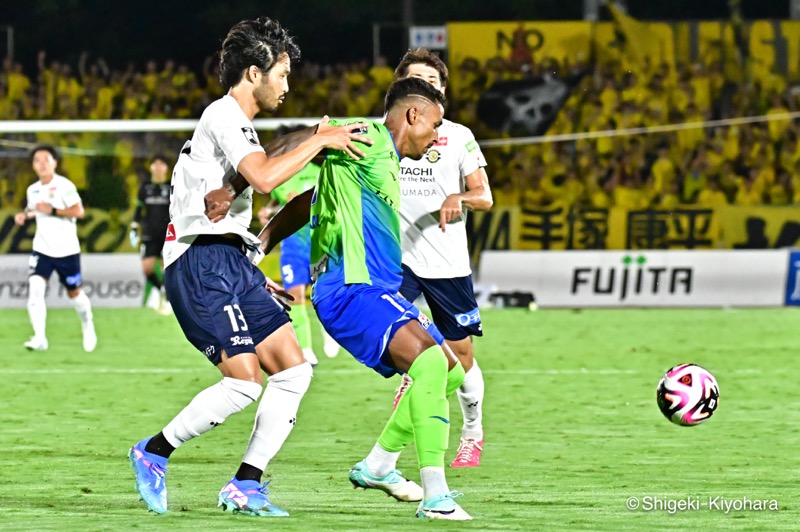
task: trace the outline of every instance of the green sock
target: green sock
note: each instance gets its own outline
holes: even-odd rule
[[[307,305],[304,304],[290,305],[290,316],[292,320],[292,324],[296,334],[299,344],[302,349],[312,348],[312,342]]]
[[[401,452],[414,438],[414,432],[410,414],[409,405],[408,393],[405,393],[399,402],[378,440],[379,445],[384,449],[390,452]],[[465,374],[463,367],[459,361],[447,374],[446,394],[448,398],[458,389],[463,382]]]
[[[447,361],[441,347],[437,345],[428,349],[418,356],[409,369],[408,373],[414,383],[403,396],[379,440],[379,444],[387,451],[396,452],[403,448],[409,441],[409,434],[413,435],[420,468],[430,466],[444,467],[444,454],[447,448],[449,435],[448,403],[445,397],[447,374]]]
[[[447,376],[446,395],[447,398],[451,397],[454,392],[463,384],[465,377],[465,370],[459,361],[457,361],[453,369],[449,371]]]
[[[150,295],[151,290],[154,288],[152,284],[149,280],[145,279],[145,284],[143,292],[142,307],[146,307],[148,299]]]
[[[162,265],[160,260],[157,260],[154,267],[154,273],[156,276],[161,285],[163,286],[164,282],[164,274]]]

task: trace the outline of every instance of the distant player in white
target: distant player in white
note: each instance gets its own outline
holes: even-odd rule
[[[479,465],[483,445],[482,410],[484,387],[482,373],[473,355],[472,336],[482,336],[480,313],[474,296],[465,222],[468,210],[486,211],[492,207],[493,200],[485,169],[486,161],[471,131],[467,127],[445,119],[439,130],[439,140],[420,161],[401,160],[401,200],[400,205],[403,254],[403,282],[400,293],[412,301],[423,293],[430,308],[433,320],[464,367],[467,376],[457,393],[464,418],[460,446],[451,467],[473,467]],[[415,49],[406,53],[395,71],[396,78],[417,77],[428,81],[445,93],[449,70],[440,58],[426,49]],[[406,377],[400,391],[410,384]]]
[[[46,333],[46,313],[45,294],[48,281],[54,270],[58,275],[61,283],[65,288],[81,320],[84,350],[89,353],[95,349],[97,342],[90,300],[81,288],[80,246],[77,234],[76,219],[84,217],[84,211],[80,197],[74,184],[63,176],[55,174],[59,155],[53,146],[42,145],[34,148],[31,152],[32,167],[39,180],[27,188],[27,205],[25,211],[15,215],[15,224],[22,225],[30,218],[36,218],[36,230],[33,242],[33,250],[29,264],[29,285],[28,312],[35,335],[23,345],[30,350],[42,351],[48,348]]]
[[[287,135],[262,149],[252,123],[257,112],[275,112],[286,96],[291,63],[299,58],[300,50],[279,22],[263,17],[237,23],[225,37],[220,54],[220,80],[228,94],[207,106],[192,137],[183,147],[173,173],[170,215],[163,252],[166,291],[174,313],[187,339],[219,370],[222,380],[203,390],[158,433],[135,444],[128,453],[136,474],[137,490],[149,509],[158,513],[167,512],[166,468],[172,452],[189,440],[203,434],[261,397],[246,452],[235,475],[218,493],[218,505],[236,512],[260,516],[280,516],[288,514],[270,503],[266,483],[260,484],[265,467],[283,444],[295,424],[300,401],[309,387],[313,371],[304,358],[287,313],[271,295],[278,290],[251,262],[246,253],[261,242],[248,231],[252,218],[252,190],[267,194],[301,170],[323,148],[340,149],[354,156],[363,155],[353,142],[366,139],[349,131],[364,124],[333,128],[324,120],[317,126]],[[214,201],[212,191],[218,192],[230,208],[226,215],[207,217],[205,208]],[[263,372],[269,376],[263,395]]]

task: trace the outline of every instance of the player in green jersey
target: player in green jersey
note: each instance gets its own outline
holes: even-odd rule
[[[414,382],[402,398],[368,457],[351,469],[350,480],[355,486],[380,489],[403,501],[421,501],[416,515],[421,518],[467,520],[472,518],[453,500],[460,494],[449,491],[444,472],[444,453],[448,446],[448,398],[463,382],[464,370],[449,350],[442,349],[443,337],[428,319],[397,293],[402,279],[399,211],[399,161],[404,157],[419,159],[436,142],[443,114],[444,96],[430,84],[415,77],[396,81],[387,92],[385,124],[370,122],[360,133],[373,141],[359,160],[351,160],[342,152],[329,150],[315,189],[297,197],[273,218],[260,236],[264,252],[311,220],[312,302],[325,329],[359,361],[385,377],[407,372]],[[416,447],[423,489],[403,477],[393,468],[398,454],[413,439]]]

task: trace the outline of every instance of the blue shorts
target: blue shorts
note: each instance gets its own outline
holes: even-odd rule
[[[415,301],[422,293],[430,309],[433,321],[446,339],[455,341],[462,340],[470,336],[482,336],[482,327],[479,309],[474,294],[474,290],[471,276],[453,278],[431,279],[418,277],[409,267],[403,264],[403,278],[400,290],[401,294],[410,301]]]
[[[310,271],[310,257],[307,255],[303,256],[291,253],[284,253],[282,252],[280,256],[280,265],[283,287],[288,289],[294,286],[311,284]]]
[[[222,349],[229,358],[244,352],[255,353],[255,347],[277,329],[290,321],[288,315],[265,287],[266,280],[262,272],[252,264],[242,250],[241,242],[220,237],[200,236],[187,251],[165,270],[165,288],[174,313],[187,339],[215,365],[221,362]]]
[[[80,255],[76,254],[63,257],[52,257],[33,251],[29,260],[29,276],[36,275],[41,276],[47,281],[55,270],[59,277],[60,283],[69,290],[74,290],[80,287],[82,283],[82,279],[80,265]]]
[[[316,303],[315,308],[319,319],[329,334],[361,363],[388,378],[399,372],[393,365],[390,359],[387,348],[397,330],[413,319],[417,320],[429,333],[437,343],[442,344],[444,340],[434,324],[409,301],[383,288],[362,284],[355,284],[343,286]]]

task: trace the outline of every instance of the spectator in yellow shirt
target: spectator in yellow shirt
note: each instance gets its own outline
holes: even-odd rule
[[[658,157],[654,162],[651,168],[651,174],[653,178],[653,188],[655,193],[659,195],[670,189],[676,178],[676,168],[674,163],[669,156],[669,145],[665,143],[660,143],[657,149]]]
[[[702,207],[713,208],[728,205],[728,200],[726,195],[720,188],[718,178],[714,177],[708,180],[708,187],[701,191],[698,195],[696,204]]]
[[[734,202],[735,205],[742,206],[757,206],[763,204],[762,195],[755,189],[755,178],[757,170],[751,170],[749,178],[741,178],[737,184],[737,190]]]

